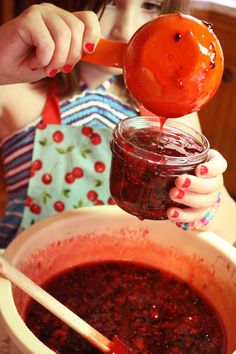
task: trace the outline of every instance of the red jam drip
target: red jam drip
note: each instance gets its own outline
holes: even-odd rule
[[[160,123],[160,132],[162,132],[164,125],[167,119],[166,117],[159,117]]]
[[[185,173],[194,175],[196,164],[201,161],[189,163],[187,159],[194,156],[202,153],[204,149],[200,142],[188,134],[177,134],[168,130],[162,130],[161,133],[159,128],[152,127],[140,129],[129,128],[122,133],[122,137],[114,136],[110,146],[113,154],[111,166],[110,181],[110,188],[111,194],[118,206],[141,219],[154,219],[158,220],[167,219],[166,210],[170,207],[174,206],[181,207],[182,205],[172,201],[169,197],[169,191],[174,185],[175,180],[178,175]],[[175,162],[169,163],[167,158],[176,158]],[[183,157],[183,162],[179,163],[178,159]]]
[[[166,353],[201,354],[221,354],[226,353],[224,331],[219,317],[208,303],[191,286],[166,272],[127,262],[105,262],[85,265],[69,270],[48,281],[44,286],[46,290],[108,338],[113,339],[116,334],[120,340],[137,353],[148,354]],[[56,353],[65,354],[77,353],[98,354],[98,350],[57,318],[33,300],[29,306],[25,321],[30,330],[43,342]],[[123,354],[124,346],[119,347],[119,339],[113,347],[119,349],[115,354]]]

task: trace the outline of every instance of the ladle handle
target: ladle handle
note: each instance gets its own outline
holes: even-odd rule
[[[4,275],[8,279],[31,297],[36,301],[46,308],[82,336],[93,345],[101,351],[105,353],[109,353],[110,351],[111,341],[110,341],[95,329],[69,309],[52,296],[17,269],[14,267],[2,257],[0,255],[0,274]]]
[[[84,61],[100,65],[108,66],[112,67],[123,68],[123,61],[124,55],[128,45],[128,43],[110,40],[104,39],[100,39],[100,40],[95,50],[92,54],[83,54],[81,60]]]

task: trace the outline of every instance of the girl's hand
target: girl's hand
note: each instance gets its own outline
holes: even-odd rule
[[[0,27],[0,84],[4,84],[29,81],[30,82],[44,78],[46,76],[54,76],[59,71],[69,72],[80,59],[83,52],[89,53],[93,52],[100,37],[100,27],[98,19],[95,13],[87,11],[72,13],[57,7],[51,4],[44,3],[39,5],[34,5],[30,7],[17,17],[10,21]]]
[[[223,173],[227,167],[227,162],[220,153],[215,150],[209,150],[209,159],[208,161],[197,166],[195,172],[195,176],[189,175],[182,175],[177,178],[175,182],[176,187],[172,188],[169,193],[171,199],[176,202],[186,205],[184,209],[173,207],[168,209],[167,214],[168,218],[176,222],[194,222],[200,220],[204,215],[213,205],[217,198],[217,194],[221,189],[223,185]]]

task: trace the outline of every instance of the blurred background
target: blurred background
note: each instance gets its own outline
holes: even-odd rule
[[[203,132],[210,142],[211,147],[217,149],[224,156],[228,163],[228,168],[224,175],[225,185],[232,197],[236,200],[236,0],[196,0],[192,2],[191,14],[200,19],[204,20],[213,24],[213,29],[220,41],[223,49],[225,60],[225,66],[223,78],[219,89],[214,97],[199,113]],[[37,2],[32,0],[0,0],[0,25],[21,12],[23,8]],[[6,197],[4,185],[3,172],[0,163],[0,216],[3,212],[5,207]]]

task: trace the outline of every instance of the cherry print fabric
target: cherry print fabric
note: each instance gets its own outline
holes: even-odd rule
[[[24,229],[36,222],[43,219],[49,215],[53,215],[70,209],[86,206],[109,204],[113,204],[110,194],[109,187],[109,176],[111,156],[111,152],[109,146],[112,130],[86,126],[80,127],[60,125],[47,125],[44,129],[36,129],[34,148],[30,174],[31,176],[28,188],[26,200],[26,204],[20,229]]]
[[[36,119],[30,124],[15,132],[2,142],[2,149],[4,165],[4,175],[8,197],[6,212],[0,222],[0,248],[5,248],[22,230],[21,225],[25,228],[43,217],[82,206],[106,203],[112,203],[109,194],[108,173],[111,153],[109,148],[111,131],[120,121],[128,116],[135,116],[139,115],[137,107],[107,92],[115,77],[111,77],[94,90],[89,89],[85,84],[81,85],[81,92],[63,100],[56,99],[54,88],[49,91],[45,106],[41,116]],[[71,170],[64,173],[68,173],[66,179],[60,178],[61,185],[56,186],[57,172],[63,177],[62,164],[50,175],[50,167],[59,155],[68,162],[72,155],[74,164],[75,150],[80,150],[80,141],[76,148],[71,140],[73,130],[69,130],[64,126],[78,129],[77,138],[83,133],[82,139],[87,134],[87,142],[91,143],[82,153],[85,166],[94,175],[83,172],[87,180],[87,184],[81,188],[89,188],[85,194],[85,189],[76,188],[76,186],[82,186],[81,167],[76,165],[71,176]],[[54,139],[46,134],[48,127],[41,138],[39,129],[46,125],[56,124]],[[35,136],[38,142],[37,152],[34,152],[35,146]],[[49,146],[54,150],[54,154],[49,153]],[[104,168],[102,162],[107,162],[106,169],[102,172]],[[100,146],[99,156],[93,155],[95,149],[97,154]],[[55,150],[56,145],[58,149],[61,145],[64,150]],[[68,168],[68,163],[64,163],[64,168]],[[88,181],[88,174],[91,182],[91,187]],[[39,151],[40,144],[44,148]],[[106,190],[107,197],[103,195]],[[101,139],[102,145],[98,146]],[[67,145],[63,147],[65,140]],[[43,178],[43,170],[46,175]],[[73,196],[77,199],[72,201]],[[58,195],[58,190],[62,191]]]

